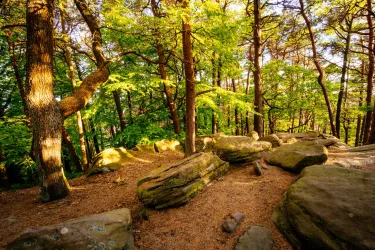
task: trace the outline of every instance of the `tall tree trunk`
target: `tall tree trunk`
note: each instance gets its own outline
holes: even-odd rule
[[[348,59],[350,46],[351,34],[352,22],[352,18],[349,23],[347,36],[346,37],[345,42],[345,46],[343,63],[341,75],[340,86],[340,90],[338,96],[337,104],[336,117],[336,137],[340,139],[340,123],[341,109],[344,92],[344,90],[346,79],[346,75],[348,64]]]
[[[372,12],[368,11],[367,18],[368,27],[369,31],[368,42],[368,48],[369,66],[367,78],[367,88],[366,105],[369,107],[372,103],[373,81],[375,61],[374,54],[374,27],[372,19],[371,13]],[[364,144],[370,144],[375,143],[375,116],[373,113],[375,114],[372,110],[368,110],[366,116],[366,122],[364,134]],[[372,0],[367,0],[367,10],[373,10],[372,4]],[[370,125],[372,120],[372,126]],[[369,134],[371,129],[371,135]]]
[[[261,74],[261,53],[262,49],[261,34],[261,19],[262,21],[261,12],[261,7],[260,0],[254,0],[254,24],[253,28],[254,36],[254,69],[255,69],[253,73],[254,77],[254,95],[255,93],[254,99],[255,111],[260,114],[254,114],[254,130],[258,133],[260,137],[263,137],[263,120],[262,116],[263,110],[262,89]]]
[[[131,98],[130,91],[127,91],[127,101],[129,113],[129,117],[130,125],[133,121],[132,112],[132,103]]]
[[[216,59],[215,52],[213,53],[212,64],[212,84],[214,87],[217,86],[216,66]],[[217,123],[215,113],[213,109],[212,111],[212,123],[211,121],[212,129],[212,134],[216,134],[217,132]]]
[[[299,0],[300,6],[301,15],[303,16],[304,20],[309,32],[310,41],[312,46],[313,56],[313,60],[319,74],[318,78],[318,82],[322,90],[327,108],[328,110],[329,120],[331,129],[331,133],[335,136],[336,136],[336,128],[335,128],[333,112],[331,106],[329,98],[324,81],[324,71],[319,61],[316,47],[314,35],[312,31],[312,27],[310,22],[305,12],[305,8],[304,5],[303,0]]]
[[[88,167],[88,162],[86,148],[84,138],[83,122],[80,110],[76,112],[77,123],[79,138],[79,142],[82,156],[83,170],[84,171],[86,171]],[[69,49],[67,45],[65,43],[64,45],[64,52],[65,60],[68,66],[69,70],[69,75],[72,86],[73,91],[74,93],[76,85],[75,74],[72,59],[72,57]],[[63,34],[67,34],[66,28],[65,15],[66,15],[65,10],[60,9],[61,11],[60,16],[61,14],[61,21]],[[80,77],[81,79],[81,74]]]
[[[80,160],[77,154],[70,137],[65,128],[63,127],[62,131],[63,141],[68,149],[74,163],[77,171],[83,171]]]
[[[116,108],[118,115],[119,118],[121,131],[124,131],[126,126],[124,115],[121,105],[121,101],[120,98],[119,93],[116,89],[115,91],[112,91],[112,92],[114,99]]]
[[[235,107],[235,135],[240,135],[240,129],[239,125],[240,126],[239,122],[238,109],[239,108]],[[236,92],[236,88],[235,81],[233,78],[232,81],[233,92]]]
[[[91,131],[93,135],[93,139],[95,151],[96,154],[100,153],[100,151],[98,139],[95,128],[95,126],[92,121],[92,119],[90,119],[88,120]]]
[[[48,201],[64,197],[70,193],[70,188],[63,171],[61,157],[61,149],[62,137],[61,133],[63,126],[63,117],[58,105],[55,100],[53,90],[53,10],[54,6],[53,1],[43,0],[29,0],[27,7],[27,40],[26,57],[27,61],[26,70],[26,101],[30,116],[33,138],[32,153],[39,171],[40,184],[41,188],[41,200]]]
[[[186,100],[186,126],[185,149],[185,156],[189,156],[195,153],[195,102],[196,97],[195,84],[194,73],[193,58],[191,38],[190,12],[189,7],[189,0],[183,0],[183,6],[186,10],[182,23],[182,32],[183,48],[185,72]]]

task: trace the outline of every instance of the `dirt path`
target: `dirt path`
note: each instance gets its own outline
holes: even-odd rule
[[[273,228],[274,248],[285,250],[292,249],[270,221],[270,217],[274,208],[282,198],[283,194],[294,180],[295,176],[276,167],[265,170],[262,176],[256,177],[251,168],[245,168],[233,170],[221,180],[212,182],[206,189],[188,204],[179,208],[169,209],[161,211],[149,210],[150,215],[148,221],[138,218],[142,206],[135,193],[137,180],[158,166],[178,161],[184,157],[181,153],[171,151],[158,154],[138,154],[134,160],[128,163],[121,170],[104,175],[99,175],[88,178],[82,177],[70,181],[73,190],[70,196],[57,201],[42,204],[39,200],[38,187],[0,193],[0,249],[4,249],[7,243],[13,240],[17,234],[28,228],[34,228],[46,225],[60,223],[69,219],[102,212],[124,207],[130,208],[134,219],[133,227],[137,249],[162,250],[233,249],[238,239],[249,226],[257,225]],[[246,218],[237,231],[231,234],[222,232],[221,227],[224,217],[228,214],[237,211],[244,213]]]

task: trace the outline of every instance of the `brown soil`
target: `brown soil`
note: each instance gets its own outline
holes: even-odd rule
[[[10,191],[0,193],[0,249],[2,249],[20,233],[27,228],[34,228],[63,222],[70,219],[124,207],[131,209],[134,221],[133,227],[137,249],[167,250],[172,249],[180,250],[213,249],[233,249],[238,239],[246,230],[250,226],[255,225],[264,226],[272,229],[273,238],[275,242],[273,249],[287,250],[292,248],[274,226],[270,220],[271,214],[287,189],[296,179],[294,175],[275,167],[263,171],[263,175],[259,177],[255,176],[252,167],[241,168],[232,170],[222,179],[211,183],[203,192],[199,194],[188,204],[181,207],[159,211],[147,209],[149,216],[148,220],[142,220],[138,214],[146,212],[136,195],[137,180],[158,166],[178,161],[183,158],[183,153],[170,151],[162,153],[139,153],[119,171],[87,178],[81,177],[70,181],[72,192],[70,196],[60,200],[46,203],[42,203],[39,199],[39,191],[38,187],[20,190]],[[247,218],[233,234],[224,233],[220,227],[226,215],[237,211],[244,213]]]

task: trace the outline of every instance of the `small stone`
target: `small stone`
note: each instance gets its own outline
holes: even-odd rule
[[[70,230],[66,227],[65,227],[61,229],[60,233],[63,234],[65,234]]]
[[[226,219],[222,225],[223,230],[228,233],[231,233],[235,231],[238,225],[236,221],[237,220],[231,219],[233,218],[230,218]]]
[[[231,216],[236,222],[238,224],[239,224],[244,221],[245,217],[245,215],[243,213],[239,212],[234,212],[236,213],[232,213]]]

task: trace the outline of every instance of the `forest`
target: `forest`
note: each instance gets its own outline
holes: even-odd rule
[[[38,188],[38,193],[32,196],[41,203],[69,199],[85,180],[105,180],[110,177],[117,186],[130,182],[115,172],[106,175],[107,169],[99,171],[104,174],[90,177],[99,160],[104,165],[105,152],[113,150],[120,158],[145,159],[154,159],[154,168],[180,160],[182,165],[189,161],[217,162],[213,159],[197,160],[205,155],[208,139],[212,145],[212,151],[232,169],[232,164],[253,165],[258,178],[267,178],[268,169],[267,164],[285,167],[277,158],[276,151],[287,145],[304,141],[316,141],[323,153],[324,157],[312,163],[310,157],[308,166],[345,158],[339,164],[359,169],[375,166],[371,144],[375,144],[374,80],[375,58],[374,31],[375,11],[371,0],[118,0],[0,0],[0,163],[0,194]],[[134,189],[131,194],[137,194],[146,207],[163,208],[187,203],[197,194],[184,193],[188,198],[154,204],[156,198],[147,196],[160,186],[152,182],[152,174],[147,177],[145,170],[134,170]],[[228,167],[222,163],[212,176],[207,173],[209,181],[219,180]],[[296,175],[276,173],[283,176],[283,193],[295,179]],[[289,249],[290,244],[296,249],[305,249],[283,234],[289,243],[287,248],[276,240],[276,249]],[[161,156],[153,156],[157,152],[163,152],[165,147],[179,151]],[[134,213],[148,218],[149,209],[141,208]],[[372,249],[375,245],[370,242],[352,249]],[[368,153],[355,163],[349,161],[364,151]],[[298,163],[291,172],[301,172],[304,167]],[[125,174],[125,162],[117,172]],[[272,201],[272,206],[282,199],[282,195]],[[198,190],[203,190],[200,182],[194,187]],[[370,198],[375,198],[373,183]],[[153,249],[178,249],[164,246]],[[261,143],[263,138],[273,144]],[[293,151],[304,150],[303,145]],[[275,139],[279,147],[274,150]],[[337,149],[327,148],[334,144]]]

